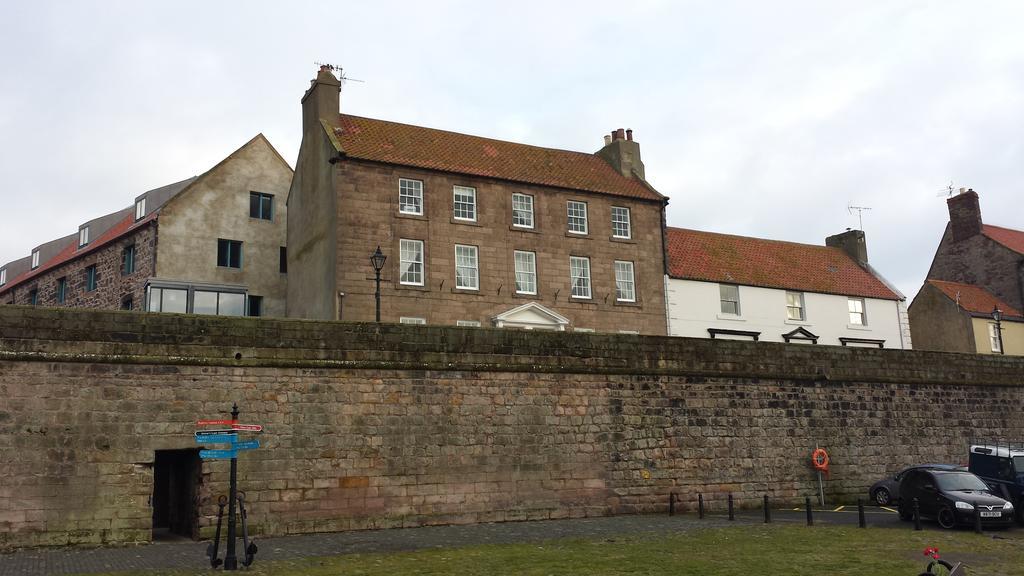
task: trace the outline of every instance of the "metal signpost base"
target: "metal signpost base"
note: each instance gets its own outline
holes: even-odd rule
[[[226,555],[224,561],[224,570],[237,570],[238,562],[236,552],[236,510],[237,488],[237,454],[231,458],[230,467],[229,494],[229,504]],[[231,414],[233,421],[237,422],[239,414],[237,404],[234,404]]]

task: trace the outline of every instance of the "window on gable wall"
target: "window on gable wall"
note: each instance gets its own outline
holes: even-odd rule
[[[720,284],[720,309],[722,314],[740,315],[739,287],[736,285],[724,284]]]
[[[866,319],[864,298],[849,298],[848,300],[849,320],[851,325],[867,325]]]
[[[423,182],[416,180],[401,178],[399,181],[399,211],[404,214],[423,215]]]
[[[218,239],[217,267],[222,267],[240,269],[242,266],[242,241],[223,239]]]
[[[787,307],[787,319],[799,321],[805,320],[804,299],[802,292],[786,291]]]
[[[273,220],[273,195],[255,192],[250,192],[250,218],[266,220]]]

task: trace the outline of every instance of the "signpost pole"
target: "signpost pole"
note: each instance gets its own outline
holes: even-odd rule
[[[237,486],[237,453],[231,459],[230,466],[228,526],[226,555],[224,561],[224,570],[237,570],[238,562],[236,552],[236,508]],[[238,422],[239,411],[236,402],[231,412],[232,420]]]

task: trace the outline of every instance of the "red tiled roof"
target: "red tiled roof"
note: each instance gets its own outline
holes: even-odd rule
[[[842,250],[837,248],[673,228],[667,228],[669,276],[673,278],[696,280],[831,294],[898,300],[899,296],[874,274],[861,266]]]
[[[4,293],[18,286],[65,263],[93,252],[115,241],[156,218],[158,213],[153,212],[136,223],[133,212],[110,228],[95,240],[89,243],[86,247],[79,249],[77,245],[77,236],[57,254],[36,268],[23,273],[0,288],[0,293]]]
[[[1024,231],[1017,230],[990,225],[984,224],[982,230],[983,234],[993,240],[1020,254],[1024,254]]]
[[[958,303],[963,310],[974,314],[990,315],[997,306],[1006,316],[1021,317],[1021,312],[1017,310],[984,288],[975,285],[928,279],[926,283],[932,285],[953,301]]]
[[[545,148],[393,122],[341,114],[339,127],[332,128],[332,139],[339,151],[352,158],[570,189],[589,191],[641,199],[662,201],[664,197],[637,178],[626,178],[603,159],[594,154]]]

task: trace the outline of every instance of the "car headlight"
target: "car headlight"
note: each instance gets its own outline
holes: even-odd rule
[[[961,501],[957,501],[955,504],[956,509],[969,510],[973,510],[974,506],[966,502]]]
[[[1004,510],[1012,510],[1014,509],[1013,505],[1009,502],[1006,502],[1003,507]]]

